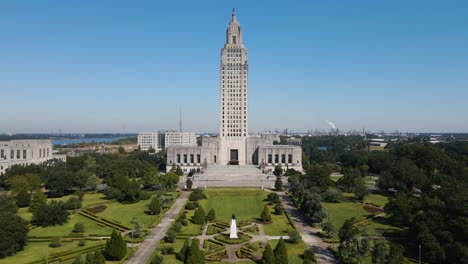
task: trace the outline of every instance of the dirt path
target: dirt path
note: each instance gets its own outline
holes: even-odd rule
[[[124,262],[126,264],[136,263],[135,264],[147,263],[153,253],[164,237],[166,233],[176,219],[179,213],[183,207],[189,195],[189,192],[183,192],[177,199],[172,206],[164,215],[158,225],[155,226],[151,231],[151,232],[143,242],[139,244],[138,249],[132,257]]]

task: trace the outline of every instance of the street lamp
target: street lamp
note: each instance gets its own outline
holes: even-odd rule
[[[417,263],[421,264],[421,246],[420,243],[418,247],[419,249],[419,262]]]

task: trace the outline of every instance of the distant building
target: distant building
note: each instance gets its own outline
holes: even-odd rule
[[[171,146],[197,146],[197,141],[196,134],[193,132],[164,131],[163,131],[157,132],[147,132],[139,133],[138,138],[138,144],[143,151],[147,151],[153,148],[157,152],[163,149],[165,149]]]
[[[380,151],[385,149],[385,148],[388,144],[387,140],[382,138],[373,138],[369,139],[369,150],[372,151]]]
[[[0,174],[2,174],[10,167],[14,165],[22,165],[39,164],[46,161],[54,159],[65,161],[66,159],[66,155],[53,155],[52,151],[53,151],[51,140],[12,140],[10,141],[0,141]]]
[[[289,137],[290,138],[286,138],[286,144],[288,145],[292,145],[301,146],[302,144],[302,140],[301,138]]]

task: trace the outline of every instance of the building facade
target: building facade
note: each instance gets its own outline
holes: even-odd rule
[[[221,50],[220,70],[219,107],[219,137],[202,137],[201,146],[168,146],[167,151],[167,167],[168,171],[173,165],[179,165],[185,173],[193,169],[205,169],[210,166],[238,165],[243,166],[255,166],[266,171],[272,171],[275,165],[281,165],[285,168],[292,168],[302,171],[302,151],[300,147],[292,146],[273,145],[273,141],[279,141],[279,136],[249,136],[248,121],[248,69],[247,50],[243,43],[242,30],[234,10],[227,28],[224,46]]]
[[[170,146],[197,146],[197,138],[195,132],[189,132],[167,131],[160,131],[158,132],[145,132],[139,133],[138,138],[138,144],[141,150],[146,151],[153,149],[157,152]]]
[[[66,155],[55,155],[51,152],[53,151],[51,140],[12,140],[10,141],[0,141],[0,174],[5,173],[6,169],[14,165],[20,165],[39,164],[48,160],[56,159],[64,161],[66,160]]]

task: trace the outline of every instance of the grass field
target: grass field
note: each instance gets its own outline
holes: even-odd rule
[[[328,213],[331,220],[336,229],[339,229],[343,224],[345,220],[354,217],[358,220],[370,214],[363,209],[361,204],[348,201],[344,201],[339,203],[334,203],[322,202],[322,205],[325,211]]]
[[[301,241],[300,243],[296,244],[286,243],[286,245],[288,256],[288,264],[302,264],[304,260],[300,257],[303,253],[306,248],[307,250],[307,247],[305,243]],[[279,240],[271,240],[268,242],[272,248],[273,249],[275,248]]]
[[[209,189],[205,191],[208,199],[203,200],[199,202],[207,212],[213,207],[215,211],[217,220],[220,221],[229,222],[233,213],[235,214],[238,221],[250,221],[260,217],[263,207],[266,203],[264,201],[267,196],[267,192],[257,189],[227,189],[222,188],[218,189]]]
[[[108,227],[104,226],[98,226],[96,222],[77,214],[72,214],[68,223],[66,223],[63,225],[52,226],[44,228],[42,227],[37,227],[30,230],[27,236],[66,236],[72,233],[75,224],[79,222],[83,222],[85,227],[85,234],[109,235],[112,233],[112,229]]]
[[[388,201],[388,197],[379,194],[375,194],[371,193],[365,197],[363,202],[366,203],[372,204],[380,207],[383,208]]]
[[[76,244],[79,242],[68,242],[62,243],[62,246],[58,248],[52,248],[48,247],[49,242],[29,242],[23,251],[19,252],[15,255],[1,260],[1,264],[12,264],[25,263],[37,260],[45,259],[47,255],[52,256],[52,254],[66,251],[71,250],[76,250],[84,248],[106,243],[103,241],[86,241],[86,247],[80,247]]]

